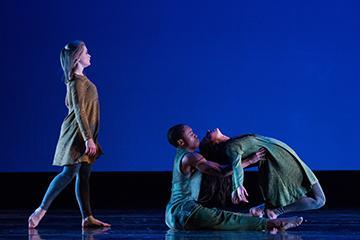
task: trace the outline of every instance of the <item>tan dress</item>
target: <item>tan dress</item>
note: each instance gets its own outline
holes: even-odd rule
[[[59,166],[70,165],[82,162],[92,163],[103,153],[98,142],[99,121],[100,113],[97,89],[96,86],[85,76],[75,75],[67,84],[67,90],[65,102],[68,109],[68,114],[62,123],[60,135],[57,145],[53,162],[53,165]],[[84,142],[92,137],[97,147],[97,152],[95,156],[91,157],[85,154],[84,154],[86,147]]]

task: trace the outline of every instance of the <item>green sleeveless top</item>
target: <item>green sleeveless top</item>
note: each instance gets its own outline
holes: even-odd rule
[[[171,197],[169,203],[167,204],[165,216],[165,221],[168,227],[174,229],[182,230],[190,217],[200,206],[197,202],[198,197],[200,188],[201,178],[201,173],[198,171],[196,171],[190,175],[186,175],[181,172],[181,165],[183,157],[189,152],[185,149],[177,148],[172,175],[172,184]]]

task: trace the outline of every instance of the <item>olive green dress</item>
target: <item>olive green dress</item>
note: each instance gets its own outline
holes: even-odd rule
[[[247,136],[230,139],[225,145],[225,152],[233,166],[233,190],[243,184],[244,178],[244,172],[241,166],[241,159],[255,153],[262,147],[267,149],[266,160],[259,161],[259,182],[262,194],[267,208],[274,208],[286,206],[296,201],[310,191],[313,184],[318,182],[317,178],[307,165],[301,160],[294,150],[284,143],[276,139],[255,135],[245,135]]]
[[[185,149],[178,148],[174,161],[171,196],[170,200],[166,207],[165,220],[166,223],[169,228],[177,230],[195,230],[202,229],[225,230],[265,230],[267,221],[266,219],[251,217],[240,214],[213,208],[206,208],[200,205],[197,201],[200,189],[201,181],[201,173],[196,171],[190,175],[186,175],[181,172],[181,166],[183,157],[188,153]]]
[[[68,109],[68,114],[62,123],[60,135],[56,148],[53,164],[59,166],[70,165],[82,162],[88,163],[92,163],[103,153],[98,142],[99,121],[100,113],[98,95],[96,86],[85,76],[74,75],[71,80],[66,83],[67,91],[65,100],[65,104]],[[85,141],[92,138],[97,146],[97,151],[96,155],[91,157],[85,154]]]

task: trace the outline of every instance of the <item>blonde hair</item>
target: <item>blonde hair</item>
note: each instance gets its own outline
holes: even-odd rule
[[[60,60],[61,66],[64,72],[64,77],[65,82],[69,82],[72,78],[80,57],[84,50],[85,43],[82,41],[77,40],[75,41],[69,42],[61,51],[60,56]]]

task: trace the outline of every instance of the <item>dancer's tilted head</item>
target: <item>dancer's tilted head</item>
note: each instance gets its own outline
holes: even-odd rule
[[[223,157],[221,151],[223,147],[223,144],[220,144],[228,140],[229,138],[221,132],[219,128],[216,128],[212,130],[208,130],[204,137],[201,141],[200,146],[200,151],[201,153],[206,159],[217,162],[221,162]]]
[[[209,142],[214,144],[217,143],[222,142],[228,139],[227,138],[222,132],[221,132],[219,128],[216,128],[212,130],[208,130],[203,140],[205,141],[209,141]]]

